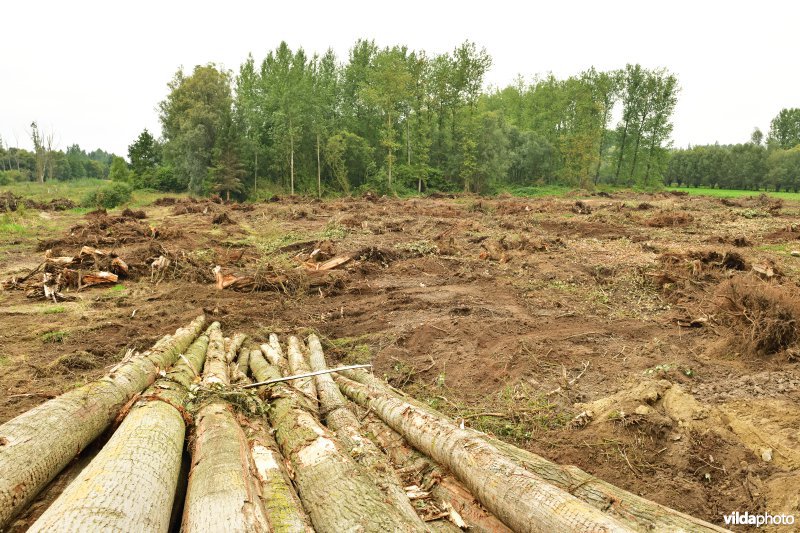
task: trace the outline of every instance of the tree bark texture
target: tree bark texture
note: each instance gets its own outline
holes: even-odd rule
[[[339,376],[335,379],[346,395],[361,405],[372,409],[385,422],[416,448],[452,471],[456,476],[484,506],[512,530],[523,532],[577,531],[592,532],[613,532],[634,531],[618,521],[564,491],[546,483],[540,478],[506,458],[493,446],[465,430],[409,403],[384,392]]]
[[[258,486],[251,474],[251,462],[249,445],[229,403],[213,396],[210,401],[199,408],[195,420],[192,448],[192,463],[189,476],[182,528],[186,532],[222,531],[243,533],[248,531],[265,532],[270,529],[258,492]],[[229,372],[229,362],[246,338],[241,334],[234,335],[223,350],[221,327],[218,322],[214,322],[209,329],[210,337],[208,352],[204,367],[203,384],[212,389],[222,390],[230,385]]]
[[[166,532],[168,528],[181,465],[188,415],[184,409],[189,387],[195,380],[202,368],[208,344],[208,337],[201,334],[171,371],[149,388],[135,404],[108,442],[91,462],[32,526],[30,532],[143,531]]]
[[[252,468],[249,444],[232,410],[231,405],[223,401],[215,400],[201,408],[196,417],[192,453],[192,465],[189,477],[182,529],[186,533],[215,531],[234,532],[269,532],[270,527],[260,496],[260,488],[251,473]]]
[[[241,424],[247,437],[253,462],[255,476],[260,485],[260,496],[272,529],[277,533],[313,533],[310,520],[304,510],[300,499],[295,490],[279,449],[265,421],[252,416],[241,417]]]
[[[304,353],[304,347],[299,339],[294,336],[290,336],[288,340],[288,369],[291,375],[306,373],[310,372],[311,369]],[[299,390],[305,399],[306,408],[315,413],[319,410],[317,392],[313,377],[308,377],[294,380],[290,382],[292,386]]]
[[[203,385],[207,387],[214,386],[225,386],[229,385],[228,365],[225,359],[225,345],[219,322],[213,322],[208,329],[209,341],[208,352],[203,370]]]
[[[411,447],[401,435],[388,426],[371,412],[366,416],[364,426],[368,433],[386,453],[399,470],[410,477],[414,477],[417,485],[424,490],[429,490],[440,508],[451,506],[467,523],[471,531],[478,533],[509,533],[511,530],[481,506],[463,485],[444,471],[434,462]]]
[[[407,496],[402,484],[385,454],[371,441],[361,435],[361,424],[356,416],[347,406],[347,402],[330,374],[323,374],[314,377],[316,384],[322,413],[326,420],[327,426],[335,432],[338,438],[371,480],[384,494],[387,501],[405,515],[409,522],[414,523],[420,528],[425,527]],[[327,366],[321,344],[315,334],[308,337],[311,370],[315,371],[326,370]]]
[[[174,335],[164,337],[148,351],[120,363],[106,376],[51,400],[7,422],[0,427],[0,516],[0,530],[16,514],[79,453],[106,429],[117,416],[125,404],[154,381],[160,370],[171,366],[202,330],[206,318],[200,316],[188,325],[177,330]]]
[[[421,531],[408,522],[396,509],[386,503],[380,490],[366,478],[359,467],[330,431],[323,427],[313,415],[301,406],[303,402],[296,390],[282,383],[269,387],[270,402],[269,419],[275,431],[276,440],[284,457],[290,462],[294,475],[294,483],[316,531],[323,533],[337,533],[345,531],[381,532],[392,531]],[[251,358],[251,368],[256,379],[262,381],[281,377],[278,368],[268,364],[264,358],[254,354]]]
[[[519,448],[478,431],[467,429],[470,433],[494,446],[507,458],[551,484],[572,494],[581,500],[611,515],[620,521],[635,529],[666,532],[677,531],[722,532],[728,530],[641,497],[597,478],[575,466],[563,466],[552,462],[536,454]],[[449,419],[426,405],[416,401],[391,388],[387,383],[360,369],[341,371],[354,381],[385,391],[445,420]]]

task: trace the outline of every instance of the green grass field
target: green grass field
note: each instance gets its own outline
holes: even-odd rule
[[[55,181],[42,184],[35,182],[23,182],[0,186],[0,193],[9,191],[16,195],[29,199],[44,202],[59,198],[68,198],[79,204],[85,195],[104,186],[111,184],[110,180],[90,179],[81,179],[72,181]],[[186,194],[165,193],[160,191],[146,190],[134,190],[130,203],[125,206],[136,208],[148,205],[157,199],[166,196],[175,197],[186,196]]]
[[[0,193],[9,191],[19,196],[39,201],[47,201],[57,198],[69,198],[79,204],[86,194],[112,182],[107,180],[91,179],[83,179],[74,181],[60,182],[48,182],[43,184],[32,182],[15,183],[10,185],[0,186]],[[499,191],[519,197],[532,197],[563,196],[576,190],[571,187],[560,185],[547,185],[543,186],[512,187]],[[669,187],[664,189],[668,191],[682,191],[692,195],[733,198],[756,196],[765,191],[752,191],[706,188]],[[127,206],[136,208],[148,205],[157,199],[166,196],[179,197],[188,195],[184,193],[179,194],[148,190],[135,190],[132,199]],[[766,191],[769,196],[790,200],[800,200],[800,193]],[[617,192],[624,192],[630,189],[601,186],[596,191]]]
[[[788,200],[800,200],[800,193],[765,191],[751,191],[724,189],[702,188],[678,187],[670,187],[665,190],[672,191],[684,191],[691,195],[711,196],[715,197],[734,198],[753,196],[757,196],[764,193],[772,197],[780,198]]]

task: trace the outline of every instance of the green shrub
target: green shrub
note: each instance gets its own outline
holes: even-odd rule
[[[0,185],[9,185],[13,183],[25,181],[28,179],[27,175],[20,171],[11,169],[13,170],[0,171]]]
[[[103,208],[110,209],[131,201],[132,190],[130,186],[124,183],[114,183],[114,184],[102,187],[90,192],[83,197],[81,204],[84,207],[90,207]]]

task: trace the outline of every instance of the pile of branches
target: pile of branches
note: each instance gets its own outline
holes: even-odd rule
[[[181,235],[180,230],[166,227],[156,227],[143,222],[144,212],[138,211],[125,210],[121,216],[110,216],[103,208],[85,215],[86,222],[71,227],[66,236],[54,239],[41,240],[37,246],[40,251],[51,249],[61,246],[80,246],[88,244],[96,247],[145,242],[151,240],[163,240],[177,237]]]
[[[20,196],[15,195],[9,191],[0,194],[0,212],[15,212],[21,207],[46,211],[61,211],[71,209],[78,206],[72,200],[64,198],[53,199],[48,202],[39,202],[29,199],[25,199]]]
[[[48,249],[43,262],[26,274],[12,276],[1,284],[5,290],[23,290],[28,298],[58,301],[75,300],[74,296],[64,293],[64,291],[78,291],[98,285],[114,284],[129,275],[129,266],[125,261],[114,253],[90,247],[85,245],[75,256],[56,256]]]

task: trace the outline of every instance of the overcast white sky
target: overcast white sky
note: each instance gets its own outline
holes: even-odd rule
[[[5,1],[0,16],[0,134],[7,143],[29,147],[28,126],[35,119],[44,130],[54,130],[60,149],[74,142],[89,150],[100,147],[123,155],[143,127],[160,133],[155,105],[166,96],[166,84],[178,67],[215,62],[235,70],[250,51],[258,61],[282,40],[311,53],[332,47],[342,60],[357,37],[374,38],[379,45],[404,44],[433,54],[448,51],[467,38],[487,48],[495,62],[486,81],[495,85],[509,84],[518,73],[526,77],[551,71],[558,76],[567,76],[587,68],[611,69],[638,62],[648,67],[666,67],[678,76],[682,88],[675,117],[675,145],[745,142],[756,125],[766,132],[770,120],[782,107],[800,107],[800,32],[800,1],[588,1],[510,2],[498,0],[470,1],[403,0],[399,2],[341,0],[293,2],[199,1]]]

